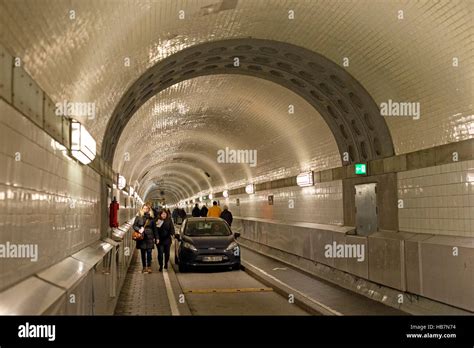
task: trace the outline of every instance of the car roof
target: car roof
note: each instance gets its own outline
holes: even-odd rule
[[[186,219],[188,222],[193,221],[224,221],[223,219],[215,217],[190,217]]]

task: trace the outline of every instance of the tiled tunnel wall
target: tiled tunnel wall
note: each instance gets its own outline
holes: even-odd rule
[[[35,263],[28,259],[14,258],[1,259],[0,280],[0,288],[4,288],[33,273],[57,262],[86,246],[100,237],[99,229],[100,217],[98,213],[100,189],[99,184],[100,180],[99,175],[87,166],[82,166],[63,155],[62,151],[55,149],[54,140],[42,130],[4,101],[0,100],[0,182],[0,243],[31,244],[38,244],[38,259]]]
[[[398,173],[398,194],[403,204],[403,208],[399,210],[399,227],[401,231],[455,236],[474,237],[474,160],[436,166]]]
[[[302,188],[298,187],[289,187],[265,191],[259,191],[252,195],[243,194],[235,197],[223,198],[220,199],[220,205],[227,204],[235,216],[269,219],[290,222],[304,222],[326,224],[339,225],[343,225],[342,180],[328,182],[318,183],[313,187]],[[273,205],[268,204],[268,196],[273,195]],[[236,199],[239,199],[239,206],[236,205]]]

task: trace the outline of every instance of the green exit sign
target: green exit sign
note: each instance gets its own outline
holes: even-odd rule
[[[366,170],[366,164],[355,164],[355,174],[358,175],[365,175],[367,173]]]

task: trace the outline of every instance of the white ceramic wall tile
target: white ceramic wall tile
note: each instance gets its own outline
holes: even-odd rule
[[[474,203],[474,160],[449,164],[398,173],[398,196],[404,203],[404,208],[399,210],[399,228],[404,231],[472,237],[474,236],[474,211],[473,207]]]
[[[38,246],[38,259],[35,263],[25,259],[13,258],[2,259],[0,269],[0,287],[3,288],[29,275],[58,261],[99,238],[99,211],[100,181],[99,176],[89,168],[69,160],[59,151],[55,151],[51,146],[51,138],[5,102],[0,99],[0,132],[1,136],[0,157],[0,209],[1,213],[0,234],[0,243],[31,244]],[[21,161],[15,161],[15,152],[21,153]]]
[[[251,217],[278,220],[289,222],[309,222],[325,224],[343,225],[342,181],[335,181],[316,184],[314,187],[303,188],[295,187],[284,188],[264,191],[260,191],[253,195],[244,194],[231,197],[227,199],[220,199],[221,206],[227,204],[234,215],[242,217]],[[274,195],[274,204],[269,206],[268,201],[268,195]],[[294,203],[294,208],[290,210],[289,205],[290,198]],[[240,205],[236,207],[236,201],[237,197],[240,201]]]

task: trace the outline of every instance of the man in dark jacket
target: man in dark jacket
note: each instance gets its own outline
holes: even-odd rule
[[[196,202],[195,206],[192,211],[192,216],[195,217],[199,217],[201,214],[200,210],[197,203]]]
[[[200,212],[200,216],[203,217],[207,217],[208,209],[206,205],[207,204],[203,204],[203,205]]]
[[[178,213],[180,213],[177,215],[181,218],[181,222],[182,224],[187,217],[187,214],[185,210],[186,209],[180,209]]]
[[[174,226],[170,216],[166,210],[162,210],[159,215],[156,224],[157,228],[156,241],[158,248],[158,261],[160,266],[159,271],[162,272],[163,268],[168,269],[168,265],[170,254],[170,249],[172,242],[172,236],[174,236],[175,232]],[[163,255],[164,257],[164,263],[163,260]]]
[[[177,219],[179,215],[179,209],[177,208],[175,208],[172,213],[173,222],[176,224],[177,223]]]
[[[232,213],[228,210],[228,206],[226,205],[224,205],[224,208],[221,214],[220,213],[220,218],[224,219],[228,224],[230,226],[231,226],[233,219]]]

